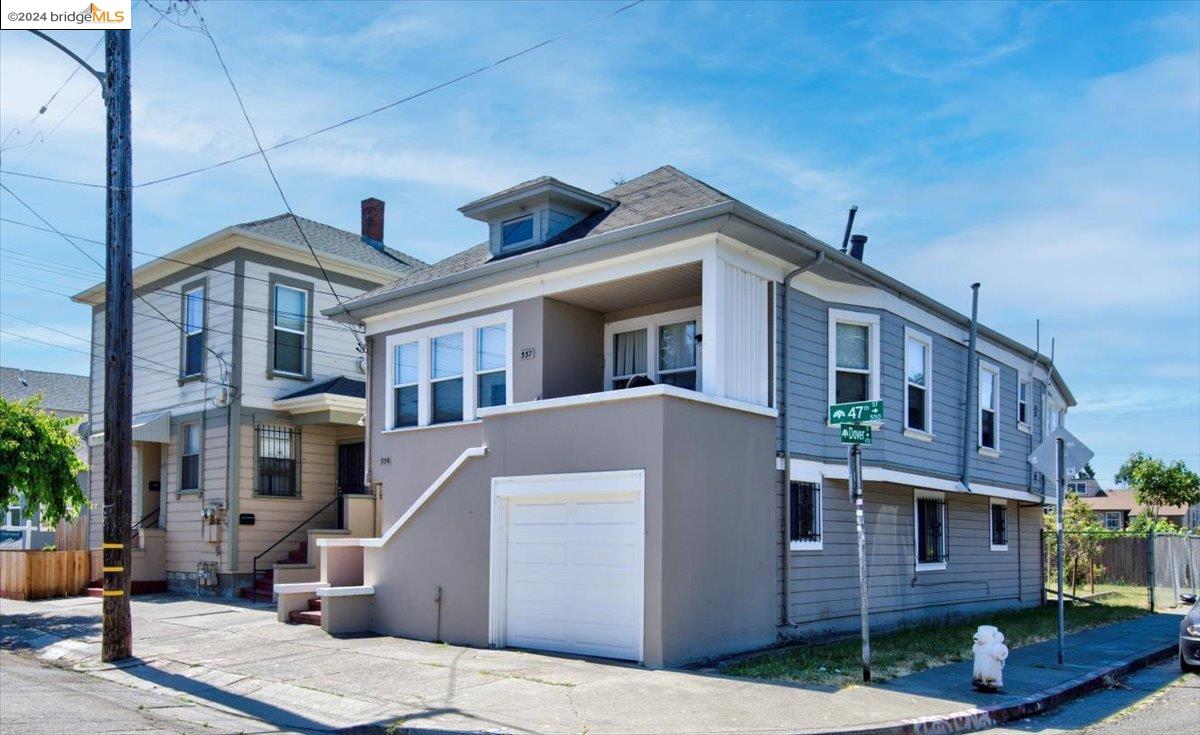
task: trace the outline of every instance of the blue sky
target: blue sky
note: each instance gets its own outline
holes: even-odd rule
[[[1104,483],[1134,448],[1200,465],[1200,7],[1194,3],[781,4],[647,2],[470,80],[272,155],[283,186],[298,213],[355,231],[360,198],[376,195],[388,202],[387,242],[429,261],[483,239],[478,224],[458,215],[456,206],[524,179],[547,173],[595,191],[668,162],[829,242],[838,241],[848,205],[857,203],[870,263],[963,311],[969,308],[969,283],[982,280],[981,321],[1030,344],[1040,317],[1044,349],[1055,336],[1057,361],[1080,402],[1067,424],[1098,452],[1095,465]],[[279,142],[474,69],[619,7],[624,3],[220,3],[201,6],[265,143]],[[135,181],[144,181],[247,152],[254,146],[211,50],[201,36],[162,22],[134,53]],[[28,33],[0,33],[0,137],[13,130],[3,168],[98,182],[104,166],[102,106],[84,73],[75,75],[32,128],[26,124],[74,67],[65,57]],[[47,291],[74,292],[100,278],[89,263],[55,237],[5,223],[0,226],[0,361],[9,366],[87,372],[84,355],[11,337],[14,333],[80,350],[86,344],[24,321],[86,337],[87,310]],[[229,224],[277,214],[283,208],[259,159],[135,191],[135,249],[164,253]],[[103,240],[103,192],[4,175],[1,180],[64,231]],[[95,46],[97,34],[75,31],[58,36],[81,54]],[[139,40],[158,16],[137,3],[132,37]],[[0,197],[3,217],[29,222],[33,218],[6,194]]]

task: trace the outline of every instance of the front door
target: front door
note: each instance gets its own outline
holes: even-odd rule
[[[364,484],[365,464],[365,446],[363,442],[338,444],[337,479],[337,485],[340,493],[366,493],[367,489]]]

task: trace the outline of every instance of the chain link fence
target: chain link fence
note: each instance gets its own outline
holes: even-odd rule
[[[1075,603],[1142,607],[1151,610],[1168,610],[1182,606],[1179,594],[1200,592],[1200,535],[1180,533],[1157,533],[1137,534],[1122,532],[1064,532],[1064,596]],[[1043,533],[1045,600],[1057,600],[1056,534]]]

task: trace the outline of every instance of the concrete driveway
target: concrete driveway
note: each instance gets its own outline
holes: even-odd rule
[[[324,731],[360,725],[393,726],[392,732],[451,731],[526,733],[654,733],[791,732],[841,728],[956,712],[977,704],[964,679],[960,696],[884,686],[852,687],[840,691],[726,677],[704,672],[642,669],[636,666],[508,650],[476,649],[386,637],[332,638],[317,627],[279,624],[270,608],[170,596],[136,597],[133,602],[136,660],[118,668],[99,663],[100,600],[79,598],[31,603],[0,600],[0,643],[128,686],[201,701],[235,715],[298,731]]]

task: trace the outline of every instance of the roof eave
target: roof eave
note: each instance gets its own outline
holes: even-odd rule
[[[616,205],[616,201],[557,180],[548,180],[536,183],[524,188],[497,193],[474,201],[460,207],[458,211],[465,216],[475,219],[485,218],[487,212],[507,206],[516,201],[547,192],[554,191],[599,209],[606,209]]]

